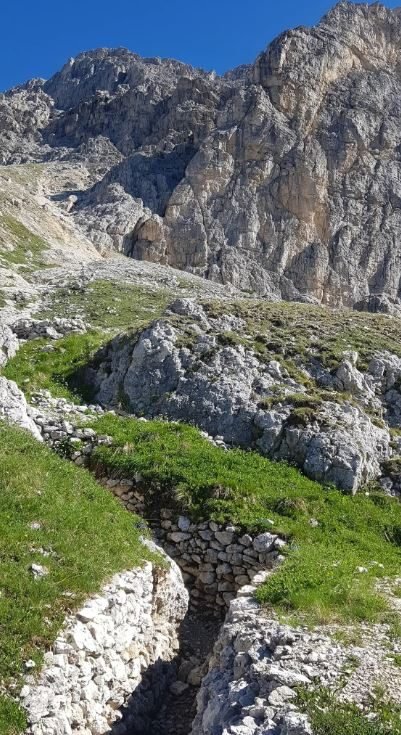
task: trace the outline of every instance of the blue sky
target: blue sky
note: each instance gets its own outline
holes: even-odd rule
[[[102,46],[110,47],[123,46],[146,56],[173,57],[204,68],[222,72],[239,64],[250,62],[282,30],[299,25],[313,25],[333,4],[325,0],[194,0],[100,0],[11,0],[2,6],[0,33],[0,91],[34,76],[49,77],[70,57],[81,51]],[[393,7],[400,3],[390,1],[386,5]]]

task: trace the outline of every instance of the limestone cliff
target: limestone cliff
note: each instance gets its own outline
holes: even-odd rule
[[[363,309],[392,311],[399,304],[400,256],[400,60],[401,12],[381,6],[341,2],[313,28],[302,27],[282,34],[252,63],[220,77],[171,60],[144,59],[124,49],[91,51],[72,59],[50,81],[35,80],[0,97],[1,158],[5,164],[23,161],[61,161],[90,170],[92,175],[71,204],[70,216],[103,252],[114,248],[136,258],[164,263],[273,298],[311,300],[334,306],[341,304]],[[59,198],[72,196],[66,185]]]

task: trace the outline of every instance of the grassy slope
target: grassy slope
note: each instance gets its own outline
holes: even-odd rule
[[[33,392],[40,389],[50,390],[53,396],[64,397],[74,402],[80,402],[84,390],[78,388],[75,377],[78,370],[86,366],[92,355],[105,341],[109,339],[109,335],[101,332],[89,332],[85,334],[72,334],[56,341],[42,338],[29,341],[23,344],[15,356],[7,363],[2,372],[5,377],[16,382],[29,399]],[[44,347],[49,344],[54,348],[52,352],[44,352]],[[89,398],[89,394],[84,397]]]
[[[57,290],[49,297],[48,305],[37,314],[37,318],[45,318],[49,316],[72,317],[81,316],[90,323],[93,328],[100,329],[137,329],[160,316],[167,304],[174,296],[166,289],[153,289],[106,280],[95,280],[82,290],[64,289]]]
[[[298,470],[283,463],[274,463],[254,453],[237,450],[226,452],[212,445],[195,429],[186,425],[157,421],[144,422],[134,419],[106,415],[91,424],[97,431],[112,435],[115,446],[97,448],[94,461],[119,476],[132,477],[136,472],[168,502],[196,517],[233,521],[247,529],[274,530],[290,538],[287,560],[259,591],[259,600],[283,612],[305,613],[309,622],[336,620],[382,620],[386,613],[385,601],[373,590],[376,577],[397,575],[401,561],[401,506],[397,501],[380,494],[348,496],[335,489],[329,489],[307,479]],[[359,573],[356,567],[367,567],[367,573]],[[310,524],[312,518],[318,521],[317,527]]]
[[[309,388],[309,401],[321,402],[322,394],[300,368],[301,364],[316,356],[328,367],[337,366],[345,349],[357,349],[360,355],[359,366],[365,369],[374,352],[387,349],[401,357],[401,326],[397,320],[382,315],[364,314],[349,311],[333,312],[322,308],[289,303],[256,302],[252,300],[229,302],[205,302],[205,307],[211,316],[232,313],[245,319],[247,326],[240,334],[222,334],[219,339],[223,344],[241,342],[255,350],[262,360],[279,359],[293,376]],[[43,347],[52,340],[35,340],[25,344],[4,370],[6,377],[12,379],[30,395],[33,390],[47,388],[57,395],[76,400],[77,396],[71,379],[77,370],[88,362],[91,354],[102,344],[121,330],[140,330],[152,320],[161,316],[172,295],[168,290],[152,291],[143,287],[122,284],[111,281],[98,280],[81,290],[66,289],[55,292],[48,304],[37,316],[42,319],[51,316],[82,316],[94,328],[86,335],[71,335],[52,344],[56,349],[51,353],[42,352]],[[173,321],[179,319],[185,332],[185,319],[170,317]],[[189,344],[193,338],[191,329],[188,335]]]
[[[72,334],[56,341],[48,339],[37,339],[26,342],[4,368],[3,373],[8,379],[14,380],[29,398],[33,392],[39,389],[49,389],[54,396],[64,397],[74,402],[79,401],[82,397],[86,400],[90,400],[90,393],[79,383],[79,369],[86,366],[94,352],[120,330],[126,329],[137,330],[144,327],[152,320],[160,316],[172,295],[166,290],[152,291],[146,288],[119,284],[111,281],[95,281],[87,289],[76,291],[70,289],[55,292],[48,307],[36,315],[37,319],[51,316],[75,317],[81,316],[94,328],[86,334]],[[50,343],[54,349],[52,352],[45,352],[43,348]]]
[[[125,511],[87,472],[58,457],[25,432],[0,424],[0,526],[2,530],[0,540],[0,692],[14,683],[19,684],[24,661],[31,658],[39,663],[43,652],[53,641],[67,613],[78,606],[86,596],[98,590],[104,580],[117,571],[134,567],[150,556],[139,540],[133,516]],[[0,735],[13,735],[24,728],[24,716],[12,699],[2,694],[0,698]],[[36,582],[29,568],[33,562],[48,567],[49,575]],[[33,522],[40,523],[40,530],[30,528]],[[51,554],[45,557],[40,548]]]
[[[14,217],[10,215],[0,215],[0,262],[3,260],[5,264],[22,266],[32,269],[44,267],[43,252],[50,247],[43,239],[33,233]],[[5,249],[4,245],[12,244],[13,250]]]
[[[338,364],[345,349],[353,349],[359,351],[359,367],[364,370],[375,351],[387,350],[401,357],[401,323],[399,319],[380,314],[361,313],[347,309],[334,311],[322,307],[283,302],[273,303],[250,300],[241,300],[227,303],[215,302],[205,302],[204,306],[209,316],[218,316],[228,312],[244,319],[247,327],[242,331],[248,335],[242,337],[242,341],[256,349],[262,356],[292,361],[296,364],[317,356],[328,368]]]
[[[371,703],[372,709],[378,716],[372,720],[367,719],[354,704],[338,702],[332,693],[327,690],[322,689],[317,691],[305,690],[299,692],[298,699],[298,704],[302,710],[308,713],[314,735],[401,735],[401,710],[400,706],[388,701],[384,692],[378,690]]]

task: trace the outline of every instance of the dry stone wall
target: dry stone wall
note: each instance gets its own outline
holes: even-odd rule
[[[280,550],[286,543],[274,533],[266,532],[253,536],[241,532],[238,528],[228,525],[220,525],[212,521],[200,523],[192,523],[187,517],[181,516],[175,521],[171,510],[163,510],[161,526],[157,534],[165,550],[177,563],[181,568],[185,582],[189,590],[192,606],[208,606],[214,609],[227,607],[240,588],[250,584],[260,570],[272,570],[281,560]]]
[[[197,713],[192,725],[191,735],[214,735],[219,732],[228,735],[311,735],[317,731],[303,709],[301,691],[307,689],[311,698],[316,697],[318,701],[322,691],[330,694],[332,716],[339,718],[342,707],[352,702],[365,718],[367,722],[377,722],[377,731],[381,730],[380,709],[382,698],[377,691],[385,690],[394,707],[399,707],[400,699],[401,672],[394,659],[399,646],[392,633],[391,626],[378,623],[345,626],[332,623],[313,627],[305,624],[286,624],[277,619],[273,611],[260,607],[253,594],[265,577],[262,573],[254,577],[253,584],[241,589],[231,603],[208,663],[197,697]],[[389,597],[393,611],[400,611],[399,600]],[[360,728],[357,732],[366,730],[361,721]]]
[[[230,733],[230,735],[312,735],[312,730],[306,715],[300,712],[296,704],[297,690],[300,686],[311,685],[312,679],[319,676],[319,667],[313,664],[316,660],[310,645],[312,638],[303,632],[280,624],[264,615],[259,605],[251,596],[256,587],[251,587],[239,594],[238,598],[230,603],[230,608],[209,662],[209,671],[203,679],[197,699],[197,714],[193,723],[191,735],[213,735],[218,732]]]
[[[285,541],[269,531],[252,536],[231,525],[218,524],[213,521],[193,522],[186,516],[179,516],[170,508],[161,508],[158,517],[150,518],[150,524],[158,541],[170,557],[174,559],[181,569],[185,583],[190,593],[190,600],[193,607],[208,607],[217,612],[225,609],[241,587],[249,585],[257,573],[263,570],[273,570],[282,559],[280,551],[285,545]],[[144,497],[136,488],[133,480],[122,481],[105,478],[101,480],[124,504],[130,511],[143,512],[145,508]]]
[[[163,507],[163,501],[155,490],[145,484],[140,476],[120,478],[98,471],[98,480],[116,496],[129,511],[139,514],[148,522],[158,541],[170,557],[174,559],[182,571],[186,585],[190,592],[191,606],[196,607],[200,605],[221,611],[225,609],[241,587],[250,583],[259,570],[272,570],[282,559],[280,552],[286,541],[267,531],[253,536],[229,524],[218,524],[213,521],[195,522],[167,507]],[[89,427],[75,427],[75,418],[83,419],[82,407],[70,407],[69,419],[64,418],[67,405],[65,399],[52,399],[44,395],[36,397],[44,411],[36,413],[35,419],[45,442],[58,451],[62,451],[78,465],[90,465],[90,459],[95,446],[111,443],[111,438],[105,435],[99,435]],[[52,403],[53,419],[46,415],[44,404]],[[96,408],[97,413],[102,412],[101,407]],[[269,525],[269,519],[264,520]]]
[[[38,680],[30,674],[21,695],[29,720],[27,735],[101,735],[112,730],[113,735],[123,735],[145,725],[158,697],[162,693],[169,675],[169,663],[176,656],[179,645],[178,630],[187,610],[188,598],[179,569],[174,562],[165,560],[165,567],[146,562],[143,567],[116,574],[97,596],[87,601],[81,609],[66,622],[53,647],[45,656],[45,664]],[[148,676],[151,669],[156,671],[151,689],[141,686],[142,679]],[[128,714],[123,718],[123,706]]]

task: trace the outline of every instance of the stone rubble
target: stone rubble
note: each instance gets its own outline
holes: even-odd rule
[[[22,319],[13,323],[12,328],[13,332],[19,340],[30,340],[42,337],[56,340],[70,333],[82,333],[86,331],[88,327],[83,320],[78,318],[70,319],[55,317],[49,319]]]
[[[362,711],[371,712],[372,701],[378,686],[383,686],[394,703],[400,703],[401,670],[393,660],[399,645],[392,639],[390,627],[385,625],[319,626],[312,629],[305,627],[295,627],[279,622],[271,612],[263,610],[252,596],[261,580],[257,575],[252,585],[239,591],[237,598],[232,601],[209,662],[209,671],[203,679],[197,698],[197,712],[190,735],[213,735],[217,732],[234,735],[312,735],[313,731],[307,715],[299,709],[298,694],[300,686],[318,692],[320,688],[329,689],[339,702],[354,702]],[[356,642],[344,642],[347,635]]]

